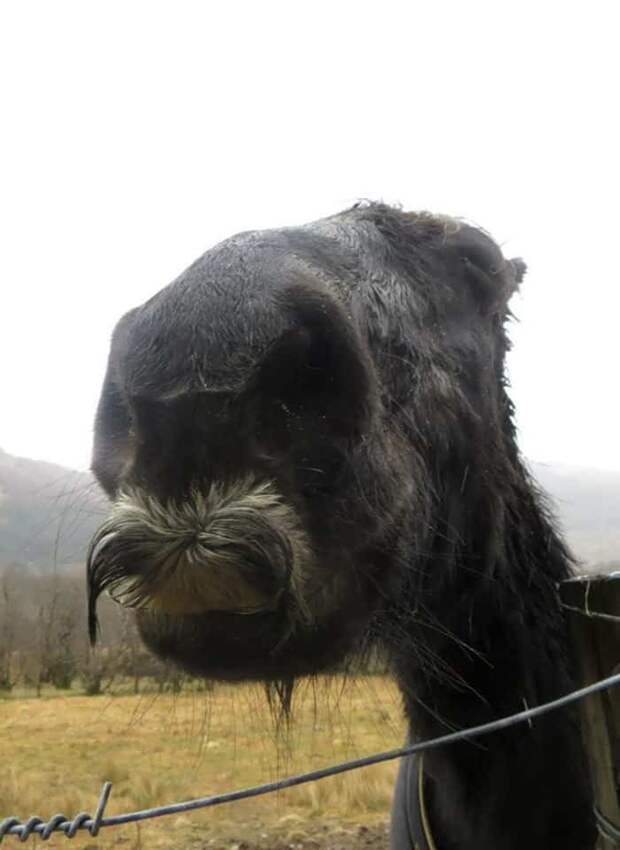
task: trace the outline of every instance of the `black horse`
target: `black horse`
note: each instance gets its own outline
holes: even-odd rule
[[[457,221],[369,203],[307,226],[237,235],[206,253],[169,286],[121,319],[113,335],[109,364],[97,414],[93,470],[112,500],[111,515],[95,537],[89,558],[91,630],[94,635],[96,598],[105,588],[121,603],[134,607],[143,639],[157,654],[203,676],[229,680],[257,679],[289,684],[298,676],[333,668],[364,648],[381,646],[400,685],[412,738],[424,738],[491,720],[552,699],[572,689],[565,637],[555,586],[571,573],[571,560],[519,455],[504,373],[507,303],[525,271],[521,260],[506,260],[488,234]],[[481,740],[430,752],[421,766],[410,758],[401,768],[393,818],[392,847],[457,850],[588,850],[594,843],[591,796],[575,715],[569,709]]]

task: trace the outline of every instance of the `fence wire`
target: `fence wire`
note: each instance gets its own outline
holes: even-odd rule
[[[104,784],[94,816],[82,811],[71,820],[59,812],[46,821],[34,815],[24,822],[15,817],[8,817],[0,822],[0,844],[7,835],[14,835],[22,842],[27,840],[30,835],[35,834],[47,841],[53,833],[62,833],[69,838],[73,838],[79,830],[86,830],[94,837],[102,828],[147,820],[227,803],[247,798],[260,796],[372,765],[424,752],[459,741],[468,740],[523,723],[592,695],[620,684],[620,672],[544,704],[483,724],[397,749],[375,754],[312,771],[287,777],[270,783],[129,813],[105,817],[104,812],[111,792],[112,784],[108,782]]]

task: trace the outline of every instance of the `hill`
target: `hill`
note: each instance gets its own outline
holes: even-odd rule
[[[83,561],[88,541],[105,515],[105,500],[91,474],[72,470],[46,462],[16,457],[0,450],[0,566],[14,562],[44,570]]]
[[[604,564],[609,568],[620,569],[620,471],[601,470],[557,464],[531,463],[530,467],[535,477],[552,498],[552,505],[574,553],[586,564]]]

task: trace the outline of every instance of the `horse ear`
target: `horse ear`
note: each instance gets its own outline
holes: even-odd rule
[[[519,287],[527,271],[527,266],[522,258],[512,258],[509,262],[512,267],[515,281],[515,285],[513,291],[516,291]]]
[[[447,242],[452,258],[460,265],[461,274],[473,295],[479,309],[484,315],[494,315],[506,313],[508,302],[521,283],[526,271],[526,265],[522,259],[506,260],[497,244],[483,231],[468,225],[463,225],[449,235]]]
[[[515,292],[519,290],[520,285],[527,270],[526,263],[520,258],[513,258],[515,259],[506,260],[498,276],[496,290],[494,294],[493,303],[491,313],[505,315],[508,308],[508,303]]]

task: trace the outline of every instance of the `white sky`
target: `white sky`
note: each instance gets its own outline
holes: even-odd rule
[[[0,147],[0,446],[10,452],[80,467],[88,466],[94,413],[112,326],[124,311],[149,297],[216,241],[244,229],[300,223],[332,213],[366,197],[468,217],[491,231],[509,255],[521,254],[531,267],[522,294],[512,301],[521,323],[513,329],[512,380],[524,452],[531,458],[620,469],[618,382],[616,372],[620,302],[618,243],[620,181],[618,7],[616,2],[375,2],[133,2],[36,2],[4,0],[0,8]]]

